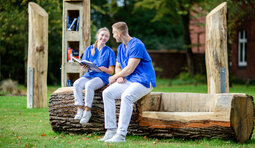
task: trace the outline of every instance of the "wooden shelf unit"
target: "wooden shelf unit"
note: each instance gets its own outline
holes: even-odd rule
[[[80,65],[77,63],[70,61],[70,57],[68,60],[68,48],[72,48],[73,54],[75,49],[76,56],[81,57],[84,50],[90,43],[90,0],[63,0],[63,20],[62,25],[63,29],[62,40],[62,56],[61,77],[61,86],[64,87],[68,86],[68,80],[71,80],[71,84],[77,79],[82,76],[83,73],[82,73]],[[73,29],[72,28],[69,32],[68,29],[72,23],[75,18],[76,18]]]

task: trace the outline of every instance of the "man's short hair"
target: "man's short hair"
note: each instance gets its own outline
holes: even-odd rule
[[[116,22],[118,23],[114,23],[112,26],[112,28],[114,28],[118,30],[120,32],[125,35],[128,34],[128,27],[126,23],[124,22]]]

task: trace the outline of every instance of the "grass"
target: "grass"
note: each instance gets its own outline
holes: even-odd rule
[[[167,79],[157,79],[157,87],[153,89],[153,92],[185,92],[202,93],[207,93],[208,91],[207,84],[201,84],[193,85],[195,84],[177,85],[169,85],[169,80]],[[245,85],[237,84],[232,84],[232,87],[229,88],[229,92],[232,93],[245,93],[251,96],[253,96],[254,99],[255,97],[255,85],[251,85],[247,87]]]
[[[26,96],[0,96],[0,147],[61,147],[124,147],[138,147],[136,148],[145,147],[255,147],[255,136],[253,133],[252,139],[248,141],[244,144],[237,143],[233,141],[229,140],[211,139],[189,140],[177,139],[159,139],[161,140],[145,137],[128,135],[126,139],[126,143],[112,144],[108,144],[101,142],[96,141],[103,136],[97,133],[78,135],[74,134],[58,133],[53,132],[49,123],[48,108],[40,109],[26,109]],[[163,79],[157,81],[157,87],[152,91],[171,92],[192,92],[207,93],[207,86],[204,84],[200,84],[196,86],[192,85],[178,85],[168,86],[168,81]],[[255,86],[251,86],[247,88],[243,85],[234,85],[230,88],[230,92],[237,92],[246,93],[255,97]],[[48,96],[55,90],[59,87],[48,86]]]

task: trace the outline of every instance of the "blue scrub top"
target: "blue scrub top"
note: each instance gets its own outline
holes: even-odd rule
[[[138,58],[142,60],[140,62],[134,71],[133,73],[126,77],[127,80],[133,82],[137,82],[148,88],[150,87],[150,83],[152,83],[152,87],[156,87],[156,75],[153,67],[151,58],[145,48],[145,46],[142,41],[134,37],[128,42],[127,48],[123,43],[121,44],[120,44],[117,50],[117,62],[120,63],[122,69],[124,69],[128,64],[128,60],[131,58]]]
[[[91,54],[91,50],[93,49],[93,45],[90,45],[85,51],[83,55],[81,60],[87,60],[91,62],[97,66],[99,66],[97,67],[103,66],[107,68],[109,68],[109,66],[115,65],[115,54],[113,50],[109,47],[107,46],[103,47],[99,52],[98,48],[95,48],[95,53],[93,57]],[[89,70],[83,75],[83,77],[92,78],[97,77],[101,78],[103,82],[107,85],[109,83],[108,79],[111,75],[108,74],[104,72],[97,72]]]

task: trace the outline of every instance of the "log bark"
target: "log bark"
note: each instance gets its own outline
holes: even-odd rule
[[[64,87],[57,90],[50,96],[49,103],[49,111],[50,123],[52,127],[53,130],[57,132],[78,133],[85,133],[98,132],[103,133],[105,132],[104,123],[104,112],[102,96],[102,90],[96,90],[92,106],[92,116],[88,124],[82,125],[79,122],[79,120],[75,120],[73,119],[75,115],[77,110],[74,105],[73,87]],[[134,133],[137,135],[142,135],[143,131],[140,131],[139,128],[138,123],[136,122],[138,115],[138,113],[136,105],[134,105],[134,110],[130,124],[129,133]],[[116,116],[118,120],[118,116],[120,107],[120,100],[116,100]]]
[[[151,93],[144,97],[134,104],[134,108],[130,124],[128,130],[128,134],[152,137],[158,137],[171,138],[175,137],[182,138],[213,138],[232,139],[243,142],[251,138],[253,127],[253,97],[242,94],[206,94],[184,93]],[[86,125],[81,125],[78,120],[73,119],[77,110],[74,106],[73,87],[64,87],[57,90],[52,94],[49,100],[49,109],[50,123],[53,130],[58,132],[77,133],[105,132],[104,125],[104,114],[103,103],[101,94],[102,90],[96,91],[93,103],[91,120]],[[168,102],[180,101],[182,103],[177,103],[170,109],[174,108],[177,112],[170,111],[169,108],[165,108]],[[118,117],[120,106],[120,100],[116,100],[116,117]],[[213,105],[201,105],[206,102]],[[205,101],[201,101],[203,97]],[[190,106],[189,108],[182,106]],[[196,110],[192,108],[196,106]]]
[[[215,93],[228,93],[229,91],[229,77],[228,66],[227,45],[227,21],[226,17],[227,9],[227,4],[228,3],[224,2],[210,12],[206,17],[206,42],[205,46],[206,66],[207,73],[208,89],[208,93],[214,94]]]
[[[29,3],[28,7],[29,19],[29,40],[28,55],[27,86],[28,86],[27,99],[29,104],[29,85],[30,82],[29,77],[31,77],[29,74],[29,68],[31,67],[33,70],[33,93],[32,91],[33,97],[32,95],[33,101],[33,106],[31,107],[38,108],[42,108],[47,107],[47,79],[48,57],[48,15],[46,11],[38,5],[36,3],[30,2]],[[26,106],[30,108],[28,103]]]

